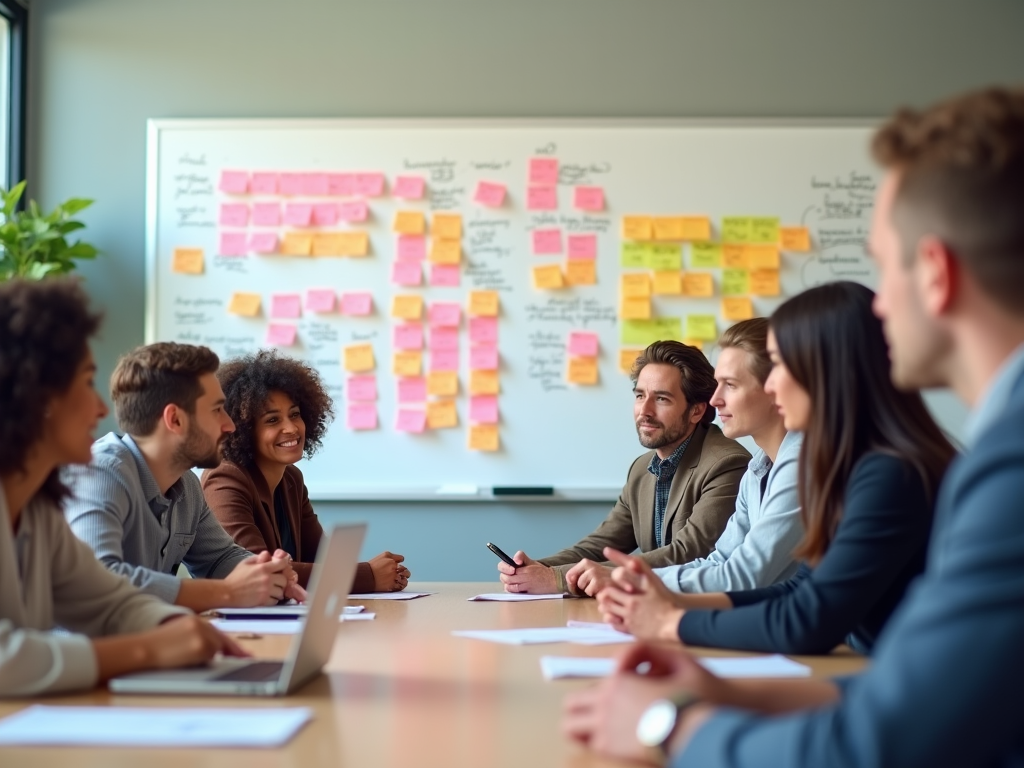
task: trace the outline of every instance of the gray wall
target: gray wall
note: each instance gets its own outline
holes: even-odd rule
[[[1024,4],[1016,0],[867,0],[845,4],[789,0],[375,0],[32,0],[30,26],[29,194],[48,206],[73,195],[98,200],[86,216],[89,238],[106,253],[98,263],[82,268],[92,295],[108,316],[96,350],[103,381],[119,353],[143,340],[145,120],[152,117],[685,116],[878,116],[904,103],[922,104],[959,90],[990,83],[1024,82]],[[543,555],[589,531],[605,514],[607,505],[359,505],[354,508],[323,504],[319,508],[327,522],[364,517],[373,520],[367,553],[387,548],[406,554],[416,579],[464,580],[491,579],[494,559],[482,547],[484,539]],[[577,447],[566,444],[567,460]]]

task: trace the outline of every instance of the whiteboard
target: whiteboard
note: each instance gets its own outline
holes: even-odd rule
[[[548,499],[614,500],[633,459],[642,452],[633,424],[631,382],[620,370],[622,322],[619,318],[623,216],[708,216],[718,238],[723,216],[777,217],[782,225],[807,226],[814,246],[810,253],[781,253],[781,297],[753,297],[756,313],[766,316],[787,296],[824,281],[849,278],[873,285],[876,272],[864,249],[878,174],[868,154],[869,125],[849,122],[787,122],[343,120],[159,120],[148,124],[146,339],[204,343],[226,359],[265,347],[272,296],[317,288],[372,293],[374,311],[367,317],[301,312],[295,344],[280,351],[311,362],[321,373],[335,401],[337,416],[318,455],[300,464],[313,499],[493,499],[495,487],[552,489]],[[469,450],[467,315],[460,317],[458,427],[413,434],[396,431],[397,377],[391,374],[393,318],[388,315],[394,295],[415,293],[426,300],[465,303],[470,290],[499,291],[499,450]],[[371,253],[367,257],[219,256],[221,204],[260,201],[258,194],[229,194],[218,189],[223,171],[382,173],[386,181],[384,194],[368,198],[369,220],[311,231],[355,230],[368,232]],[[410,210],[459,212],[463,220],[459,287],[398,287],[390,281],[396,246],[395,213]],[[596,283],[543,292],[532,285],[531,268],[543,264],[566,264],[566,257],[534,255],[532,231],[550,228],[597,235]],[[354,431],[346,426],[347,374],[341,365],[344,346],[371,343],[376,361],[378,429]],[[566,383],[566,339],[572,330],[597,333],[599,382],[591,387]],[[718,333],[729,324],[721,314],[721,270],[714,272],[715,297],[654,296],[653,316],[667,318],[714,314]],[[528,174],[532,158],[558,159],[557,210],[526,209]],[[173,272],[174,249],[201,248],[206,256],[202,275]],[[263,311],[254,318],[226,311],[233,292],[260,293]],[[396,176],[419,175],[426,181],[422,200],[403,200],[391,195]],[[573,206],[575,186],[603,189],[603,210],[586,212]],[[473,201],[480,181],[506,186],[500,208]],[[692,245],[683,242],[683,272],[690,271]]]

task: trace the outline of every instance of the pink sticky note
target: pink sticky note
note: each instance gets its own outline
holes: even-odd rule
[[[470,351],[470,361],[469,366],[471,370],[496,370],[499,366],[499,358],[497,346],[493,344],[480,344],[472,347]]]
[[[506,193],[506,185],[484,181],[480,181],[477,186],[474,197],[474,201],[488,207],[499,207],[503,204]]]
[[[558,181],[559,168],[557,159],[553,158],[531,158],[529,165],[529,181],[531,184],[546,185],[556,185]]]
[[[284,213],[284,223],[293,226],[309,226],[311,221],[312,212],[313,208],[311,204],[303,203],[286,203]]]
[[[244,171],[222,170],[218,188],[222,191],[231,194],[244,194],[247,192],[249,183],[249,174]]]
[[[377,414],[376,405],[372,403],[349,403],[347,410],[347,424],[350,430],[372,430],[377,428]]]
[[[426,378],[422,376],[416,377],[400,377],[398,381],[398,402],[403,404],[408,403],[418,403],[427,401],[427,387]]]
[[[458,330],[455,328],[441,327],[431,327],[429,337],[429,346],[432,351],[450,351],[458,349]]]
[[[238,227],[244,227],[248,225],[249,211],[249,205],[242,203],[225,203],[220,205],[219,220],[219,224],[223,226]]]
[[[355,190],[355,179],[353,174],[343,173],[329,173],[327,176],[327,194],[334,196],[346,196],[354,194]]]
[[[469,414],[470,421],[482,424],[491,424],[498,423],[499,417],[497,396],[493,395],[478,395],[470,397]]]
[[[343,314],[353,316],[362,316],[369,315],[372,310],[372,295],[368,292],[359,292],[357,293],[343,293],[341,297],[341,310]]]
[[[558,208],[557,187],[530,186],[527,191],[527,210],[555,210]]]
[[[422,235],[399,235],[397,239],[397,247],[396,252],[398,260],[409,261],[423,261],[426,257],[426,238]]]
[[[318,203],[313,205],[313,223],[318,226],[335,226],[339,218],[339,211],[337,203]]]
[[[423,197],[425,185],[424,178],[417,176],[399,176],[395,178],[393,190],[393,195],[398,198],[407,199],[419,199]]]
[[[335,294],[333,289],[308,289],[306,296],[306,310],[321,313],[329,313],[334,311],[335,305]]]
[[[377,397],[376,377],[372,375],[357,375],[348,377],[347,382],[347,398],[351,401],[375,401]]]
[[[296,326],[284,324],[270,324],[267,329],[266,344],[273,346],[291,346],[295,343],[297,331]]]
[[[430,352],[430,371],[457,371],[459,362],[458,349],[445,350],[441,349],[432,349]]]
[[[326,173],[302,173],[300,184],[303,195],[318,196],[328,195],[328,178]]]
[[[574,190],[574,207],[580,210],[591,211],[603,211],[605,205],[603,188],[594,186],[577,186]]]
[[[252,194],[277,194],[278,190],[279,177],[277,173],[267,172],[255,172],[252,176],[250,187]]]
[[[281,211],[280,204],[276,202],[257,202],[253,204],[253,224],[257,226],[271,226],[276,227],[280,225],[281,219]]]
[[[298,173],[281,173],[279,176],[278,185],[280,194],[292,196],[301,194],[302,186],[302,175]]]
[[[568,353],[573,356],[579,356],[592,357],[598,355],[599,343],[597,334],[589,332],[574,331],[569,334],[567,346]]]
[[[421,284],[422,274],[421,263],[417,261],[396,261],[392,263],[391,278],[392,282],[398,285],[407,286],[417,286]]]
[[[567,254],[569,259],[595,259],[597,255],[597,236],[594,234],[570,234],[567,238]]]
[[[271,232],[256,232],[251,235],[249,239],[249,249],[255,253],[266,254],[271,254],[277,252],[278,238],[277,233]]]
[[[469,321],[469,336],[471,344],[480,344],[485,343],[496,344],[498,335],[498,326],[496,317],[472,317]]]
[[[461,309],[459,304],[454,302],[431,302],[428,309],[428,316],[431,327],[439,327],[443,326],[454,327],[458,327],[461,316]]]
[[[459,265],[432,264],[430,270],[430,278],[429,282],[431,286],[446,287],[458,287],[460,283],[460,274]]]
[[[273,294],[272,299],[270,316],[273,318],[299,318],[301,315],[301,298],[299,294]]]
[[[367,220],[369,209],[368,205],[365,200],[356,201],[341,203],[338,208],[340,219],[349,222],[361,222]]]
[[[384,189],[384,175],[381,173],[357,173],[355,176],[355,193],[371,197],[382,196]]]
[[[396,325],[393,329],[393,345],[396,349],[405,350],[421,350],[423,347],[423,332],[421,324],[411,322]]]
[[[219,250],[220,255],[231,256],[243,256],[247,254],[247,237],[245,232],[221,232]]]
[[[556,255],[562,253],[562,234],[560,229],[538,229],[533,231],[532,236],[533,253],[536,255]]]
[[[396,418],[396,430],[401,432],[422,433],[426,427],[426,414],[425,410],[419,409],[399,409]]]

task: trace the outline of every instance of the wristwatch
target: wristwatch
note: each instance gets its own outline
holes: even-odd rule
[[[657,700],[648,706],[638,721],[636,733],[638,741],[645,746],[657,750],[658,757],[663,761],[668,758],[668,743],[676,728],[682,714],[685,710],[699,701],[698,697],[691,692],[681,692],[667,698]]]

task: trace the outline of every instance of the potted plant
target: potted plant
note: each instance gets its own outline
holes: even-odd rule
[[[3,204],[2,217],[3,221],[0,225],[0,281],[19,277],[38,280],[52,275],[63,275],[75,269],[75,259],[93,259],[99,251],[93,246],[79,240],[69,243],[67,235],[84,227],[83,223],[72,218],[77,213],[93,203],[90,199],[72,198],[56,206],[50,213],[43,214],[35,201],[30,200],[23,210],[17,208],[27,183],[23,180],[9,191],[0,188],[0,198]]]

